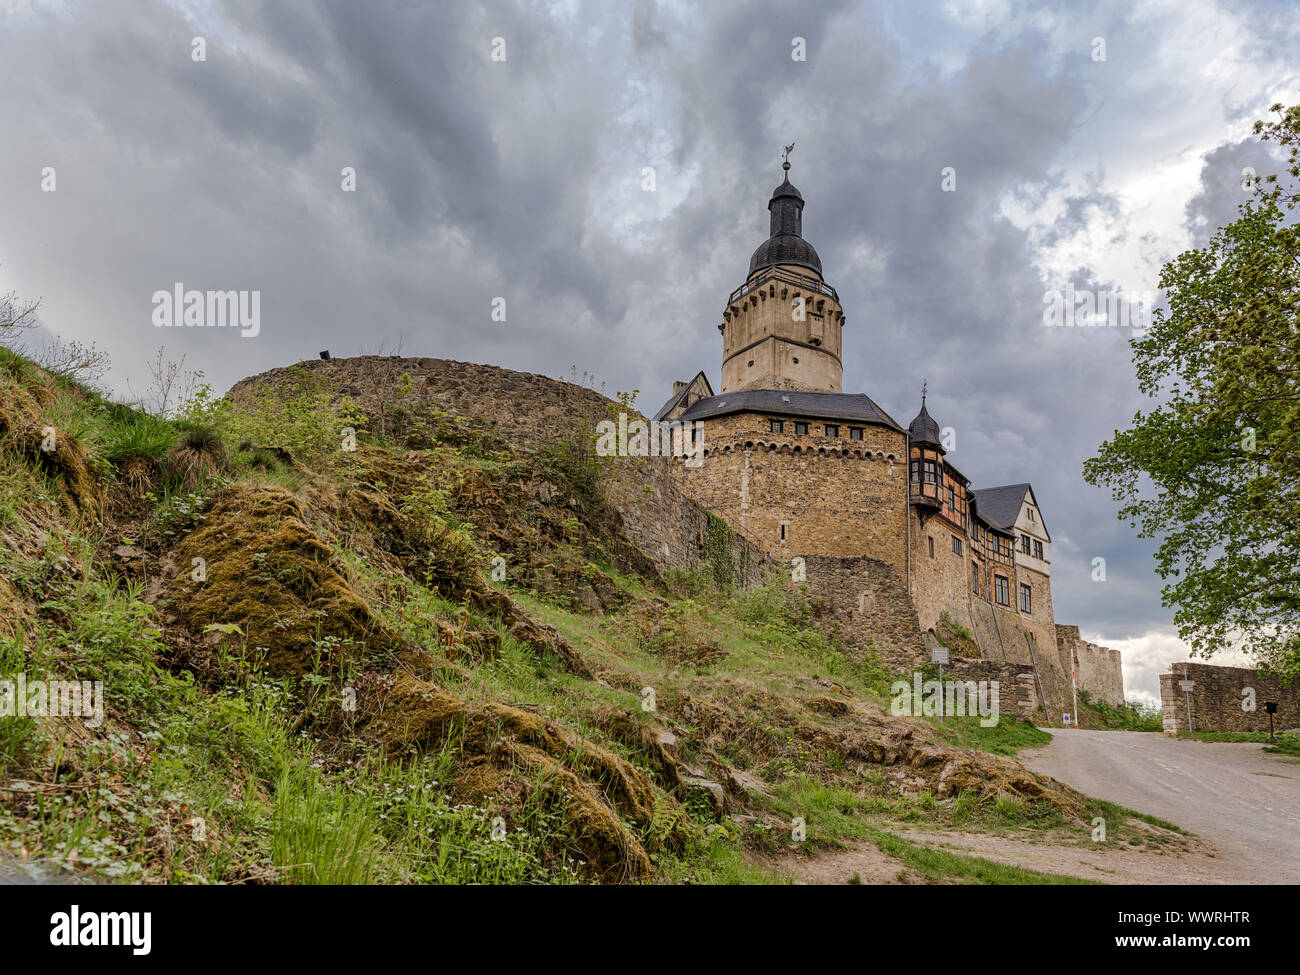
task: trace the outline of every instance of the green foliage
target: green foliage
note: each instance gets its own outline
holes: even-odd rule
[[[180,687],[173,681],[158,681],[154,661],[155,655],[166,650],[154,620],[154,609],[142,600],[144,582],[112,576],[102,579],[94,577],[72,581],[41,606],[45,610],[59,615],[64,625],[50,635],[51,649],[61,669],[78,680],[102,679],[112,707],[138,721],[158,718],[166,706],[180,703],[173,695]]]
[[[940,618],[943,623],[959,636],[968,641],[974,641],[974,637],[971,631],[965,626],[956,620],[945,610],[941,614]]]
[[[1151,732],[1160,732],[1163,728],[1162,714],[1159,706],[1139,702],[1135,700],[1127,701],[1117,707],[1103,700],[1093,700],[1092,696],[1087,690],[1079,690],[1078,695],[1080,705],[1091,710],[1105,729]]]
[[[361,429],[366,419],[348,398],[338,397],[334,384],[300,364],[290,368],[281,383],[253,388],[238,405],[227,399],[214,397],[209,385],[201,385],[180,411],[180,420],[189,429],[208,429],[228,443],[249,443],[260,446],[285,448],[296,460],[326,462],[340,456],[344,428]]]
[[[542,447],[535,456],[537,466],[552,473],[559,479],[567,483],[575,494],[588,503],[597,504],[601,503],[600,481],[607,458],[602,458],[596,453],[594,435],[585,438],[576,434]]]
[[[703,540],[702,562],[711,576],[714,583],[719,589],[728,589],[736,583],[738,570],[737,559],[734,554],[736,534],[723,519],[710,512]],[[748,549],[742,549],[742,559],[747,558]]]
[[[1116,432],[1084,466],[1084,477],[1092,484],[1109,486],[1120,505],[1119,517],[1136,527],[1141,537],[1161,539],[1156,558],[1165,604],[1173,606],[1180,635],[1201,658],[1240,645],[1287,680],[1300,675],[1300,382],[1300,227],[1287,213],[1300,200],[1300,169],[1295,154],[1300,135],[1300,107],[1276,108],[1281,120],[1256,131],[1290,149],[1290,181],[1264,183],[1256,198],[1241,205],[1239,220],[1219,230],[1205,248],[1185,252],[1163,267],[1160,281],[1169,309],[1157,309],[1151,329],[1133,345],[1139,389],[1162,402],[1149,412],[1136,414],[1131,429]]]
[[[12,767],[21,764],[34,751],[38,738],[37,722],[31,716],[0,716],[0,776]],[[0,638],[0,680],[13,680],[18,673],[29,672],[30,664],[22,639],[18,637]]]
[[[763,585],[733,595],[728,605],[737,620],[749,627],[754,637],[773,651],[785,655],[792,655],[813,661],[821,672],[830,677],[852,676],[881,701],[889,700],[889,687],[895,675],[881,664],[877,651],[855,651],[851,654],[812,625],[810,609],[801,594],[791,591],[779,582],[771,581]]]

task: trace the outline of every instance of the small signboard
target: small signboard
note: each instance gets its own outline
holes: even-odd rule
[[[1071,724],[1072,717],[1070,713],[1063,713],[1062,720],[1063,720],[1063,724],[1067,725]]]
[[[944,666],[950,665],[950,653],[948,648],[944,647],[934,647],[931,651],[931,663]]]
[[[1277,714],[1278,706],[1277,702],[1267,701],[1263,703],[1267,714]]]
[[[1179,683],[1180,690],[1184,692],[1189,692],[1193,690],[1194,686],[1194,682],[1190,680],[1181,680]]]

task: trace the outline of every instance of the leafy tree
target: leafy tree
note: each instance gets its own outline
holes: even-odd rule
[[[1174,620],[1194,655],[1205,657],[1228,647],[1240,647],[1287,679],[1300,675],[1300,234],[1295,219],[1300,197],[1300,108],[1274,105],[1275,121],[1256,122],[1255,133],[1282,148],[1288,160],[1285,174],[1258,180],[1235,222],[1217,232],[1206,247],[1183,253],[1161,269],[1167,307],[1156,311],[1151,329],[1132,345],[1140,390],[1162,403],[1148,413],[1137,412],[1130,430],[1117,431],[1083,467],[1087,482],[1108,486],[1121,506],[1119,517],[1132,523],[1141,537],[1162,538],[1156,557],[1165,605],[1176,607]]]

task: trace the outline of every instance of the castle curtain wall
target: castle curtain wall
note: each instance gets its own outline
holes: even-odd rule
[[[905,580],[907,570],[906,535],[907,493],[904,434],[879,426],[864,426],[861,441],[848,438],[850,423],[839,421],[841,437],[824,437],[825,420],[783,417],[785,432],[773,433],[767,415],[739,414],[704,421],[705,459],[699,468],[675,466],[687,494],[786,563],[797,555],[868,556],[889,563]],[[795,421],[809,423],[808,435],[793,433]]]

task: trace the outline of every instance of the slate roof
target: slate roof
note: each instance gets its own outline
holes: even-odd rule
[[[678,405],[682,399],[686,396],[689,390],[689,383],[676,393],[672,395],[669,399],[654,415],[653,419],[657,421],[662,419],[665,415]]]
[[[979,515],[989,523],[1005,530],[1013,529],[1026,492],[1032,490],[1029,482],[988,488],[974,491]]]
[[[792,234],[778,234],[762,242],[752,255],[749,270],[750,275],[762,268],[777,265],[798,265],[815,271],[820,277],[823,273],[821,261],[813,245],[800,236]]]
[[[815,271],[818,277],[822,277],[822,264],[814,247],[802,237],[801,215],[804,203],[801,193],[790,183],[787,173],[782,184],[775,189],[768,205],[770,213],[770,236],[757,247],[750,260],[749,275],[762,268],[783,264],[803,266]]]
[[[1015,532],[1004,528],[995,523],[980,510],[977,492],[971,492],[973,496],[972,498],[971,509],[973,517],[986,526],[995,533],[1006,537],[1015,538]]]
[[[912,441],[936,444],[940,443],[940,426],[929,414],[923,401],[920,411],[909,426],[909,433]]]
[[[855,423],[875,424],[903,432],[903,428],[865,394],[853,394],[784,390],[750,389],[720,394],[696,400],[679,418],[684,421],[691,421],[743,412],[754,412],[796,417],[809,417]]]

